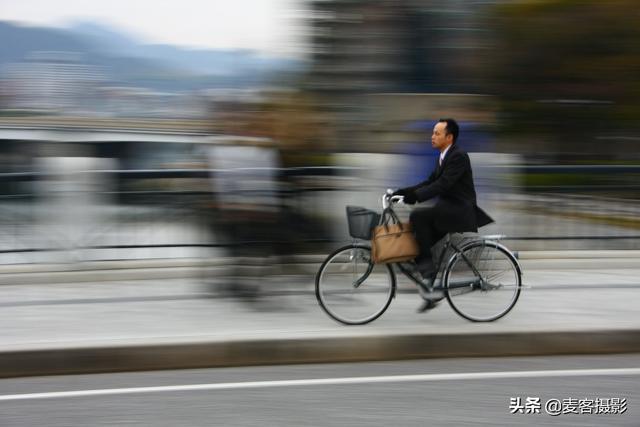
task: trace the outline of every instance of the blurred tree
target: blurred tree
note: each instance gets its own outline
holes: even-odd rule
[[[491,91],[499,96],[502,102],[502,122],[508,135],[527,135],[540,146],[521,148],[527,150],[543,151],[555,158],[570,159],[620,154],[624,151],[638,152],[637,147],[606,144],[600,137],[629,135],[639,130],[637,119],[640,115],[640,11],[637,0],[528,0],[498,5],[494,8],[490,24],[495,30],[495,40],[486,61],[490,73]]]
[[[248,125],[253,135],[271,138],[278,144],[284,167],[307,166],[325,164],[329,161],[327,157],[327,151],[332,147],[327,147],[327,134],[330,130],[330,124],[325,113],[321,112],[314,97],[304,92],[294,91],[275,91],[266,95],[266,100],[259,106]]]

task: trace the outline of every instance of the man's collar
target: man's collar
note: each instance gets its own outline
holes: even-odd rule
[[[444,159],[449,150],[453,147],[454,144],[453,143],[447,147],[444,151],[440,153],[440,158]]]

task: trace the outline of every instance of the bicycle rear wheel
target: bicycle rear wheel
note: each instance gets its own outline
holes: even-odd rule
[[[509,251],[498,243],[489,241],[478,241],[468,244],[451,258],[445,271],[444,281],[446,298],[453,309],[461,316],[469,320],[477,322],[487,322],[496,320],[507,314],[517,302],[521,289],[521,272],[515,259]]]
[[[316,276],[316,296],[320,305],[329,316],[341,323],[351,325],[364,324],[376,319],[387,309],[395,293],[395,276],[390,266],[386,264],[373,264],[371,260],[371,251],[369,247],[353,244],[341,248],[329,255],[320,268]]]

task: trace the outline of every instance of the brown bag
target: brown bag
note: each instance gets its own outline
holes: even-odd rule
[[[374,228],[372,240],[372,259],[374,263],[391,263],[407,261],[416,257],[419,252],[418,244],[413,234],[410,223],[400,223],[395,213],[389,212],[386,221],[383,219],[382,224]],[[386,223],[391,216],[396,222],[391,224]],[[383,212],[383,218],[386,216]]]

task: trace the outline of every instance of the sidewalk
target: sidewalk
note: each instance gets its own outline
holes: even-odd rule
[[[615,253],[521,253],[526,288],[513,311],[500,321],[487,324],[471,323],[457,316],[444,300],[434,311],[421,314],[414,312],[420,303],[414,288],[404,279],[400,280],[398,296],[384,315],[369,325],[349,327],[334,322],[318,307],[313,290],[312,262],[289,265],[282,274],[265,278],[262,284],[262,297],[254,302],[232,299],[222,293],[222,279],[211,273],[224,266],[209,262],[194,266],[186,260],[161,269],[146,262],[110,265],[110,269],[72,270],[52,272],[42,265],[40,271],[16,271],[5,267],[0,288],[0,344],[0,377],[199,367],[405,359],[435,357],[499,356],[588,353],[640,352],[640,255],[625,251],[626,257]],[[56,274],[78,274],[88,281],[44,280]],[[132,277],[111,280],[127,273]],[[314,261],[313,256],[296,261]]]

